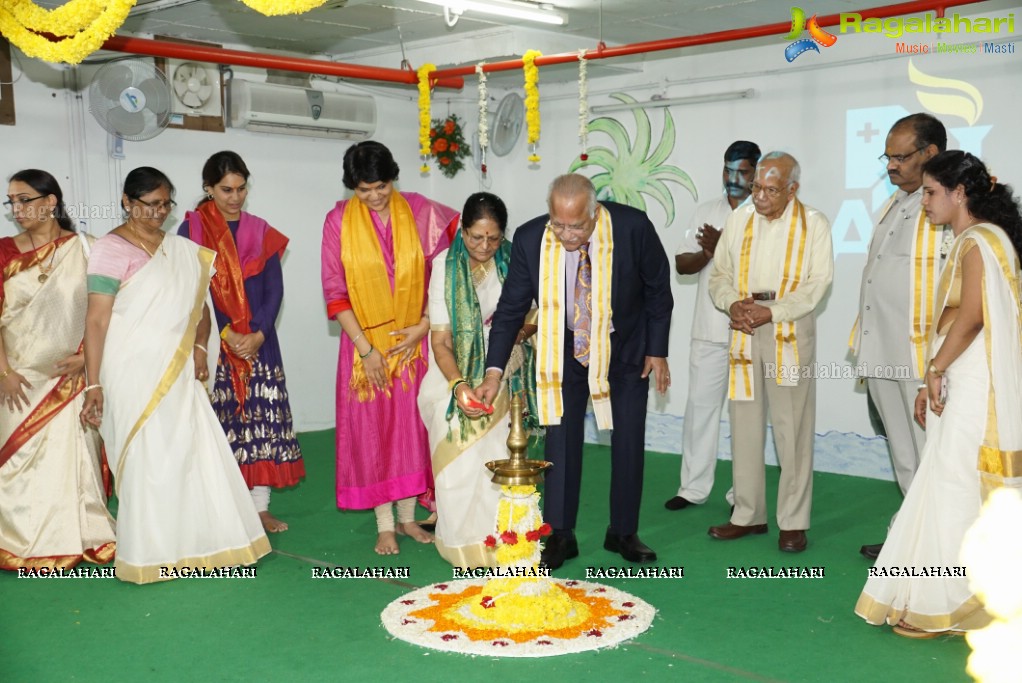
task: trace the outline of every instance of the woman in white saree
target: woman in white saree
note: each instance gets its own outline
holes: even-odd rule
[[[504,237],[508,210],[500,198],[489,193],[476,193],[467,199],[462,215],[462,225],[449,248],[435,257],[428,295],[431,332],[429,367],[418,396],[418,407],[429,436],[437,509],[435,544],[442,558],[461,568],[494,566],[494,552],[484,546],[483,539],[494,531],[500,487],[492,483],[485,462],[507,456],[509,394],[513,392],[523,395],[532,417],[536,415],[531,346],[518,345],[504,375],[507,380],[494,403],[493,415],[486,415],[473,392],[485,373],[486,342],[510,258],[510,243]],[[523,330],[519,343],[531,332]]]
[[[194,366],[193,346],[208,348],[214,365],[217,345],[209,343],[211,325],[206,304],[215,253],[179,236],[163,234],[161,228],[173,205],[171,182],[158,170],[144,167],[133,170],[126,178],[122,202],[128,214],[127,222],[96,242],[89,263],[89,298],[85,339],[86,370],[89,381],[81,421],[100,427],[114,476],[118,501],[116,574],[121,580],[145,583],[173,578],[185,572],[251,564],[270,550],[269,543],[223,431],[213,411],[203,381],[209,378],[209,369]]]
[[[959,558],[964,535],[977,518],[983,501],[994,487],[1022,487],[1022,306],[1020,302],[1019,250],[1022,246],[1022,219],[1010,189],[990,176],[982,162],[971,154],[955,150],[939,154],[924,165],[922,204],[932,224],[951,224],[955,237],[939,286],[935,316],[939,320],[931,332],[931,361],[916,403],[916,417],[927,429],[921,464],[856,606],[856,613],[872,624],[890,623],[899,635],[918,639],[983,628],[991,618],[969,586],[968,569]]]
[[[86,267],[91,238],[74,234],[58,183],[49,172],[28,168],[11,176],[6,204],[22,231],[18,236],[0,239],[0,267],[2,274],[0,329],[0,569],[69,569],[83,561],[104,564],[112,560],[115,552],[113,520],[108,512],[101,477],[99,439],[95,433],[83,431],[78,421],[84,387],[82,345],[86,305]]]

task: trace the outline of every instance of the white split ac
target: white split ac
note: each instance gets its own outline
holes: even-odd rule
[[[231,79],[230,84],[231,108],[231,125],[253,131],[354,140],[364,140],[372,136],[376,128],[376,109],[374,99],[369,96],[326,92],[298,87]]]

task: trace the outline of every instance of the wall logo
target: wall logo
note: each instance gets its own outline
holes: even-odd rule
[[[791,29],[784,39],[796,41],[786,47],[784,52],[786,60],[790,63],[803,53],[810,51],[820,52],[818,45],[825,47],[833,46],[837,40],[836,36],[825,31],[818,25],[817,16],[813,15],[807,23],[804,10],[798,7],[791,7]],[[810,38],[799,38],[807,28]]]

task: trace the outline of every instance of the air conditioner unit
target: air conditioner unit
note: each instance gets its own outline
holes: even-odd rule
[[[376,131],[376,109],[374,99],[369,96],[333,93],[297,87],[232,79],[230,83],[231,109],[231,125],[253,131],[354,140],[368,139]]]

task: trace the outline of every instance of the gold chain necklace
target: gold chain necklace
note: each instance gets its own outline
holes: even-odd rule
[[[163,248],[163,240],[161,239],[158,245],[151,252],[145,245],[145,241],[133,224],[129,223],[127,224],[136,238],[140,247],[152,258],[153,258],[157,249],[161,250],[165,256],[167,254]]]
[[[493,258],[471,269],[473,284],[477,287],[484,281],[494,266],[495,262]]]
[[[44,283],[48,279],[49,274],[52,270],[54,265],[54,261],[57,249],[54,246],[48,265],[44,265],[41,260],[38,265],[41,272],[37,279],[40,283]],[[27,231],[34,253],[38,248],[35,246],[33,234]],[[51,242],[47,242],[42,245],[44,247]]]

